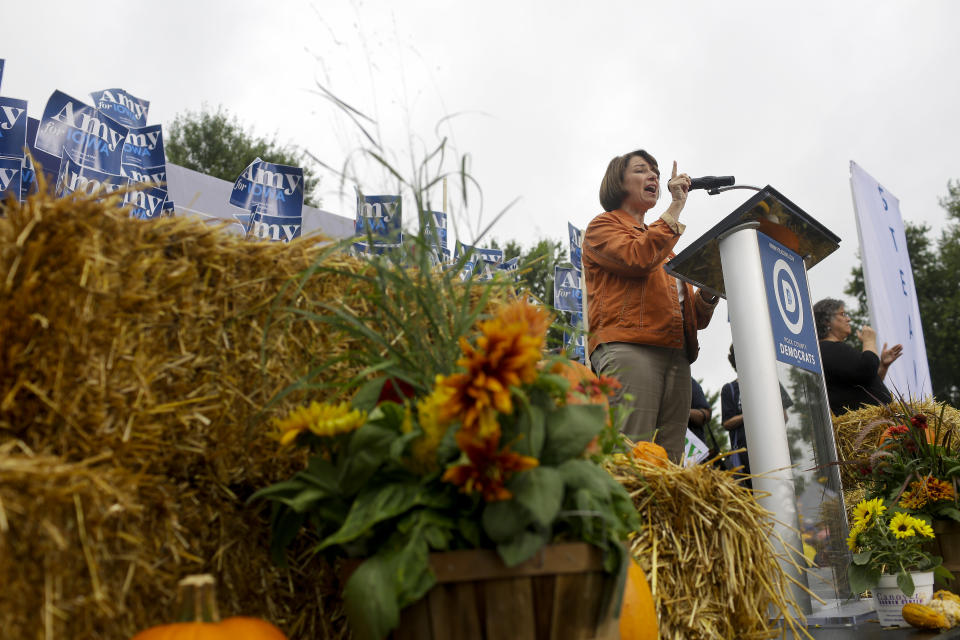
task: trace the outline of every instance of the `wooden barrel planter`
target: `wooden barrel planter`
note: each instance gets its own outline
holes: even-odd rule
[[[618,588],[617,577],[603,571],[601,551],[587,543],[564,543],[547,546],[532,559],[512,568],[506,567],[496,553],[490,550],[465,550],[430,554],[430,563],[438,582],[423,599],[401,611],[400,625],[390,637],[397,640],[619,640],[619,603],[613,602]]]

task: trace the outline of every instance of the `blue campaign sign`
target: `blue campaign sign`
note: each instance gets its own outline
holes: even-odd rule
[[[166,160],[164,150],[162,133],[160,124],[146,127],[133,128],[129,130],[123,146],[121,163],[125,171],[135,172],[151,168],[165,167]]]
[[[0,59],[0,87],[2,87],[2,82],[4,66],[5,62],[4,59]]]
[[[27,101],[12,98],[0,97],[0,157],[23,159],[27,135]]]
[[[164,188],[166,181],[166,168],[165,164],[160,166],[147,168],[142,168],[132,165],[121,164],[121,175],[126,178],[134,182],[153,184]]]
[[[796,253],[765,235],[759,232],[757,235],[777,358],[779,361],[817,373],[822,372],[818,356],[817,338],[803,259]]]
[[[164,202],[161,209],[161,216],[175,216],[175,208],[173,200],[168,197]]]
[[[582,270],[582,247],[583,231],[568,222],[569,247],[571,262],[576,269]]]
[[[94,108],[59,91],[55,91],[48,101],[41,119],[35,142],[36,148],[61,158],[67,153],[83,166],[115,175],[120,175],[123,146],[129,129]]]
[[[33,194],[37,189],[36,170],[41,169],[49,187],[55,185],[61,161],[59,157],[36,148],[34,144],[39,127],[39,120],[35,118],[28,118],[27,129],[27,150],[29,154],[25,163],[22,179],[28,187],[28,191]],[[24,197],[28,194],[25,190]]]
[[[428,227],[424,230],[424,234],[428,241],[429,245],[438,249],[438,253],[441,253],[448,248],[447,241],[447,214],[443,212],[429,211],[424,213],[431,218],[426,219]]]
[[[149,101],[138,98],[122,89],[109,89],[90,93],[96,108],[123,125],[130,127],[142,127],[146,125],[149,106]]]
[[[115,191],[122,187],[127,186],[127,180],[121,176],[83,166],[66,152],[61,160],[61,162],[56,183],[56,197],[62,197],[75,193],[82,193],[87,195],[102,194],[106,195]]]
[[[582,313],[582,301],[581,274],[580,270],[570,267],[555,266],[554,295],[554,306],[557,310]]]
[[[357,189],[357,211],[355,221],[355,234],[365,236],[369,233],[373,235],[375,241],[379,238],[392,242],[396,242],[396,237],[400,234],[402,225],[402,200],[400,195],[389,195],[365,196]]]
[[[167,197],[167,193],[166,189],[154,187],[146,187],[131,191],[125,192],[123,203],[131,207],[130,217],[140,219],[149,219],[158,218],[162,215],[163,207]]]
[[[288,216],[272,216],[259,211],[252,213],[248,236],[257,239],[278,242],[288,242],[300,236],[302,228],[302,219]]]
[[[270,217],[287,217],[302,220],[303,196],[303,172],[302,168],[266,162],[256,158],[237,179],[234,185],[229,202],[251,213],[255,212]]]
[[[22,184],[21,175],[23,160],[16,158],[0,158],[0,201],[6,200],[11,194],[16,200],[21,201]]]

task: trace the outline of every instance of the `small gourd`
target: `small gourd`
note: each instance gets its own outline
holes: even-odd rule
[[[908,603],[903,606],[902,613],[904,620],[913,626],[919,629],[929,630],[946,629],[951,627],[943,613],[941,613],[926,605],[914,603]]]
[[[216,600],[214,577],[208,574],[188,576],[181,580],[178,585],[181,604],[180,622],[156,626],[138,633],[131,640],[287,640],[286,636],[276,627],[270,623],[256,618],[236,616],[221,621]]]
[[[668,454],[663,447],[652,442],[644,441],[640,441],[636,443],[631,452],[632,457],[637,460],[643,460],[658,467],[667,467],[669,464]]]

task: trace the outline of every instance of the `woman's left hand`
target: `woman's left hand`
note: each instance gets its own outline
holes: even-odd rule
[[[691,184],[691,179],[686,173],[677,174],[677,162],[674,160],[673,165],[672,174],[667,186],[674,202],[684,203]]]
[[[887,367],[902,355],[902,345],[898,344],[888,349],[885,342],[881,351],[880,360],[882,366]]]

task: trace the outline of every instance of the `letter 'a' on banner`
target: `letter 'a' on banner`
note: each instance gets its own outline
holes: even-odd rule
[[[878,349],[882,349],[884,343],[903,345],[903,354],[890,366],[884,381],[887,387],[896,394],[917,398],[933,394],[916,291],[898,199],[855,163],[850,161],[851,187],[856,219],[871,326],[876,330]]]

